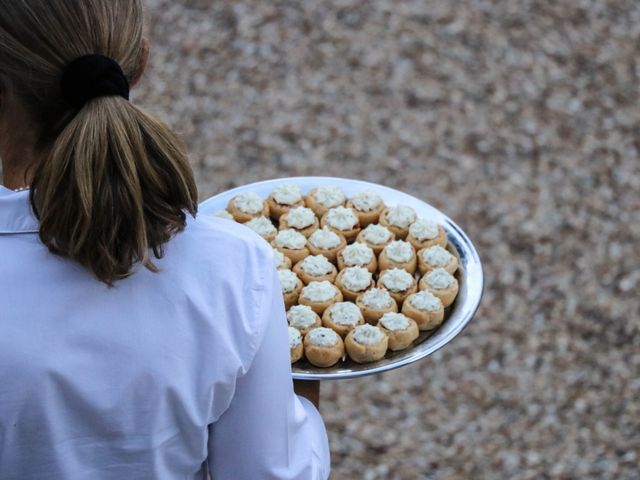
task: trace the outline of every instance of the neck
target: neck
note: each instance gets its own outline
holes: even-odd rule
[[[29,156],[22,154],[22,162],[12,161],[13,155],[4,155],[1,157],[2,161],[2,184],[7,188],[14,190],[25,187],[30,186],[32,180],[28,174],[27,165],[31,163]]]

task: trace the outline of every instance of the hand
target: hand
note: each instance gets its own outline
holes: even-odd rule
[[[293,380],[294,390],[296,394],[304,397],[313,403],[318,410],[319,408],[319,400],[320,382],[311,380]]]

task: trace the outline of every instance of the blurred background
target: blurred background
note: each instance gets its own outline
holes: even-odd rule
[[[322,384],[321,409],[330,434],[334,479],[640,479],[640,123],[640,3],[636,0],[369,0],[275,1],[147,0],[152,53],[150,69],[134,98],[185,136],[203,199],[233,186],[270,178],[303,175],[326,175],[363,179],[396,188],[422,198],[452,217],[474,241],[485,264],[486,290],[479,313],[459,338],[423,362],[378,376]]]

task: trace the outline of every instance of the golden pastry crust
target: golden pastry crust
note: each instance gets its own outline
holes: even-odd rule
[[[394,291],[385,286],[381,279],[382,276],[386,270],[382,270],[378,279],[377,283],[377,287],[386,289],[392,297],[397,303],[400,308],[403,304],[404,300],[410,295],[417,292],[418,286],[414,277],[411,285],[408,289],[398,292]]]
[[[297,207],[302,207],[306,206],[305,204],[304,197],[294,204],[290,205],[280,204],[276,201],[271,193],[267,198],[266,202],[267,202],[269,210],[269,217],[275,222],[279,222],[280,216],[286,213],[291,209]]]
[[[419,285],[419,289],[428,291],[440,299],[446,309],[454,302],[459,290],[459,285],[458,281],[454,277],[454,282],[449,288],[443,289],[437,289],[433,288],[427,283],[426,279],[427,275],[424,275],[420,280]]]
[[[313,281],[321,281],[326,280],[332,283],[334,283],[338,274],[336,267],[332,263],[331,265],[332,269],[330,273],[320,276],[314,276],[305,271],[302,266],[304,259],[294,265],[293,270],[303,282],[306,285]]]
[[[328,249],[322,249],[315,246],[309,241],[307,244],[307,247],[312,255],[316,255],[321,254],[325,256],[328,260],[334,264],[338,263],[337,262],[337,258],[338,252],[342,250],[347,244],[345,237],[341,233],[335,232],[340,238],[340,244],[334,248]]]
[[[398,312],[398,306],[396,301],[392,298],[394,300],[392,304],[388,307],[383,309],[375,309],[367,306],[363,303],[362,298],[364,292],[356,297],[355,303],[360,309],[366,322],[372,325],[376,325],[382,316],[386,313],[393,313]]]
[[[298,361],[302,358],[304,350],[302,341],[301,343],[290,349],[290,353],[291,361],[292,364]]]
[[[365,228],[367,225],[378,223],[381,212],[387,207],[382,202],[375,210],[369,211],[362,211],[357,209],[351,200],[347,200],[346,207],[351,208],[358,218],[361,228]]]
[[[324,311],[331,305],[337,302],[343,301],[343,296],[340,290],[334,285],[335,289],[335,295],[332,299],[322,302],[316,302],[312,301],[301,295],[299,295],[298,300],[298,304],[302,305],[306,305],[312,308],[319,316],[323,315]]]
[[[405,239],[412,244],[416,250],[419,250],[431,247],[431,246],[438,245],[444,248],[446,248],[448,242],[446,232],[442,226],[438,225],[438,235],[433,239],[429,239],[421,241],[412,236],[410,232]]]
[[[319,222],[318,217],[314,218],[314,223],[311,225],[302,229],[298,229],[294,227],[288,225],[287,218],[286,219],[286,213],[281,216],[279,223],[279,230],[291,229],[296,231],[302,234],[307,238],[314,232],[319,228]]]
[[[320,224],[321,227],[326,227],[330,229],[336,233],[343,235],[348,243],[351,243],[357,236],[361,230],[361,226],[358,222],[352,229],[348,230],[340,230],[332,226],[328,223],[326,219],[327,217],[328,211],[321,217]]]
[[[372,277],[372,279],[369,285],[364,289],[360,291],[356,291],[350,290],[343,284],[342,278],[347,270],[345,268],[340,271],[335,279],[335,285],[339,288],[342,293],[344,299],[347,301],[355,302],[356,298],[366,290],[375,286],[375,282]]]
[[[359,320],[356,325],[345,325],[336,323],[333,321],[332,312],[332,307],[337,304],[333,304],[328,308],[324,312],[322,318],[322,325],[333,330],[337,333],[343,338],[352,330],[358,325],[364,324],[364,318],[360,310],[361,315]]]
[[[283,297],[285,306],[285,310],[287,310],[293,305],[297,304],[300,293],[304,285],[302,281],[298,277],[296,284],[296,288],[291,292],[283,293]]]
[[[401,228],[395,225],[391,225],[387,217],[389,211],[389,207],[386,207],[381,213],[379,219],[379,224],[385,227],[395,234],[397,240],[405,240],[409,233],[409,226],[405,228]]]
[[[305,328],[302,328],[298,326],[293,325],[289,322],[289,318],[287,318],[289,324],[292,328],[296,328],[301,334],[302,336],[306,335],[309,331],[315,328],[322,326],[322,321],[319,315],[314,311],[313,313],[314,315],[314,323]],[[289,308],[287,308],[287,313],[290,313],[288,312]]]
[[[368,264],[360,265],[346,265],[343,255],[344,248],[337,253],[337,259],[338,271],[341,271],[350,266],[360,266],[366,268],[373,274],[377,273],[378,267],[378,262],[374,251],[372,259]]]
[[[412,255],[411,259],[407,262],[396,262],[389,258],[386,248],[382,250],[378,259],[379,267],[381,271],[393,268],[399,268],[403,269],[412,274],[416,272],[417,266],[417,256],[414,248],[412,245]]]
[[[440,267],[428,264],[430,263],[424,262],[423,256],[424,252],[430,247],[420,249],[417,253],[418,267],[421,275],[424,275],[433,270]],[[457,256],[450,252],[452,257],[447,265],[443,267],[447,272],[453,275],[459,267],[459,261]]]
[[[442,306],[437,310],[432,311],[420,310],[415,307],[411,302],[411,299],[417,294],[411,294],[404,302],[402,308],[402,313],[408,317],[411,318],[417,323],[419,330],[426,331],[436,328],[442,324],[444,319],[444,306]]]
[[[354,338],[355,329],[350,332],[347,335],[344,342],[348,356],[356,363],[370,363],[382,359],[386,353],[389,339],[385,332],[380,328],[384,336],[380,342],[373,344],[367,345],[357,342]]]
[[[276,244],[275,240],[271,242],[272,247],[276,248],[278,250],[291,260],[291,263],[294,265],[302,260],[311,253],[306,245],[303,249],[290,249],[285,247],[281,247]]]
[[[337,363],[344,356],[344,343],[341,337],[338,335],[338,342],[333,346],[327,347],[315,345],[311,343],[308,334],[303,340],[305,356],[310,363],[318,367],[329,367]]]
[[[409,321],[409,327],[404,330],[398,330],[394,331],[386,328],[380,321],[377,326],[383,330],[387,335],[389,339],[388,342],[388,348],[393,351],[403,350],[409,347],[414,340],[418,338],[419,334],[418,324],[411,318],[407,317]]]
[[[375,244],[367,240],[364,235],[364,228],[358,235],[355,242],[363,243],[370,247],[374,252],[375,256],[379,256],[385,247],[390,243],[396,239],[395,233],[391,232],[391,236],[389,240],[384,244]]]
[[[345,201],[340,204],[330,207],[326,207],[317,201],[314,196],[317,191],[317,187],[310,190],[305,198],[306,205],[315,213],[318,218],[321,218],[330,208],[334,208],[338,206],[344,206]]]
[[[269,206],[267,202],[263,200],[263,209],[259,212],[253,214],[241,211],[234,203],[234,201],[237,196],[233,196],[229,201],[227,207],[227,211],[233,216],[234,220],[240,223],[245,223],[255,218],[263,216],[269,218]]]

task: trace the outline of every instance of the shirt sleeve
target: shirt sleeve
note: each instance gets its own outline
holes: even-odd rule
[[[253,480],[257,479],[300,480],[327,480],[330,469],[330,457],[327,435],[322,418],[312,403],[294,393],[291,373],[286,316],[278,277],[275,268],[267,269],[267,282],[261,296],[263,300],[259,315],[265,315],[265,330],[262,341],[247,373],[237,380],[235,394],[229,407],[217,421],[209,426],[209,469],[214,480]]]

